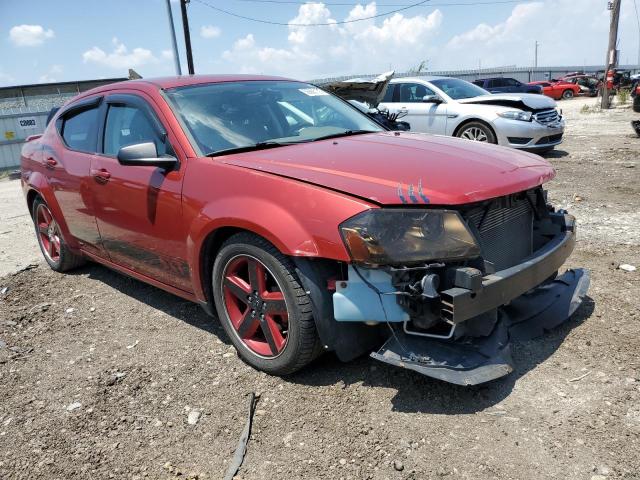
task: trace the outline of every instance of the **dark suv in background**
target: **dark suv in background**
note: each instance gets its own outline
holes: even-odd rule
[[[542,94],[542,87],[535,85],[529,85],[512,78],[501,78],[494,78],[480,79],[473,81],[474,84],[492,93],[525,93]]]

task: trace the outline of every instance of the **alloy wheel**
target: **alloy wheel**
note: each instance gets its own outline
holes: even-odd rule
[[[252,352],[262,357],[273,358],[281,354],[286,346],[288,338],[288,311],[283,292],[275,277],[261,261],[249,255],[239,255],[229,260],[223,270],[222,290],[224,302],[224,307],[236,335]]]
[[[466,129],[461,133],[460,137],[463,138],[474,141],[484,142],[488,142],[488,138],[484,131],[477,127],[471,127]]]
[[[44,253],[50,261],[56,263],[60,261],[61,245],[61,240],[59,228],[50,211],[47,206],[43,204],[39,204],[35,215],[38,238]]]

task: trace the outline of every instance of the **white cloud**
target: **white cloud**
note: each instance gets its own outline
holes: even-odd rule
[[[162,50],[161,53],[162,58],[170,60],[173,59],[173,51],[169,49],[165,49],[167,50]]]
[[[230,49],[223,53],[222,58],[236,70],[246,73],[264,73],[280,74],[300,78],[358,73],[373,73],[383,70],[388,70],[391,62],[393,69],[407,69],[428,57],[434,37],[442,22],[442,14],[438,9],[429,14],[410,17],[397,13],[379,23],[372,19],[339,25],[326,5],[319,3],[308,3],[299,7],[296,17],[290,20],[286,48],[280,48],[259,44],[252,33],[237,40]],[[374,15],[378,12],[374,1],[366,5],[355,5],[344,20],[363,19]],[[323,23],[327,26],[308,28],[295,24]]]
[[[25,46],[28,47],[41,45],[47,40],[55,37],[55,32],[50,29],[46,29],[40,25],[30,25],[24,24],[12,27],[9,32],[9,40],[15,45],[21,47]]]
[[[512,65],[529,66],[533,64],[535,40],[539,41],[538,65],[563,65],[578,66],[604,63],[609,27],[609,13],[606,8],[606,3],[599,0],[583,0],[578,10],[574,0],[544,0],[515,6],[504,20],[489,24],[481,23],[473,28],[453,36],[443,47],[438,58],[438,66],[444,68],[475,68],[480,60],[483,67]],[[627,14],[621,14],[619,44],[623,54],[622,63],[626,62],[625,50],[632,64],[636,62],[638,45],[638,32],[632,0],[623,0],[621,10]]]
[[[269,40],[252,33],[245,34],[222,54],[221,66],[230,71],[277,74],[304,79],[342,75],[371,74],[393,69],[401,73],[427,59],[430,70],[477,68],[479,63],[484,67],[515,65],[532,66],[535,40],[540,42],[538,65],[596,65],[604,62],[610,15],[603,0],[583,0],[578,10],[574,0],[535,0],[508,8],[505,14],[489,14],[480,6],[448,10],[446,18],[440,10],[424,13],[408,11],[377,19],[367,18],[379,13],[375,2],[355,5],[344,18],[335,16],[327,4],[315,3],[301,5],[291,20],[285,37]],[[622,63],[636,63],[638,48],[638,35],[633,0],[622,0],[619,36]],[[453,15],[461,11],[468,17],[475,15],[483,19],[473,27],[460,31],[460,22]],[[328,26],[309,28],[292,24],[324,23]],[[341,20],[354,20],[365,19],[347,24],[337,24]]]
[[[205,25],[200,28],[200,33],[201,37],[208,39],[215,38],[219,37],[221,34],[221,29],[218,27],[211,25]]]
[[[158,62],[158,60],[149,49],[138,47],[130,51],[124,44],[114,37],[112,41],[114,47],[112,52],[107,53],[96,45],[82,54],[84,63],[93,63],[116,69],[134,68],[149,64]]]
[[[55,64],[50,67],[48,71],[39,77],[39,83],[53,83],[59,81],[58,77],[63,71],[63,66]]]

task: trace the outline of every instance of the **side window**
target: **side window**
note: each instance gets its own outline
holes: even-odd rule
[[[480,87],[484,87],[484,81],[482,80],[475,80],[477,81],[473,81],[472,83]]]
[[[433,91],[421,84],[411,83],[403,83],[398,85],[396,88],[399,88],[399,101],[401,102],[418,103],[423,101],[423,97],[429,95],[435,95]]]
[[[96,127],[98,112],[98,108],[94,107],[87,109],[72,113],[65,117],[63,120],[60,133],[63,138],[66,145],[71,149],[91,153],[96,152]]]
[[[510,78],[511,79],[505,79],[505,83],[509,86],[513,86],[517,87],[521,85],[522,84],[518,81]]]
[[[165,143],[156,132],[151,122],[145,113],[137,107],[113,104],[108,107],[106,123],[104,133],[104,143],[103,152],[108,155],[116,155],[120,148],[130,145],[140,143],[151,142],[155,143],[159,156],[166,154],[166,147]]]
[[[381,102],[386,103],[393,102],[393,93],[396,86],[395,84],[389,84],[386,91],[384,96]]]
[[[503,79],[494,79],[489,82],[489,88],[497,88],[504,87],[505,85],[505,81],[504,83]]]

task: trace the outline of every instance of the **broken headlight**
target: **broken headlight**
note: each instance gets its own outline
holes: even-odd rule
[[[371,266],[386,265],[416,264],[434,260],[448,260],[469,258],[477,256],[481,253],[478,245],[458,212],[445,210],[383,209],[370,209],[347,220],[339,227],[346,246],[354,262]]]
[[[519,110],[507,110],[509,111],[499,112],[496,114],[500,116],[507,119],[525,121],[530,121],[533,113]]]

